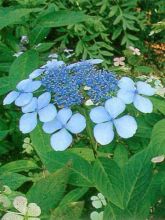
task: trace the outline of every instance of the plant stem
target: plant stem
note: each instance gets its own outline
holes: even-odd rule
[[[89,115],[87,109],[83,106],[84,107],[79,107],[79,111],[85,116],[87,122],[86,125],[86,130],[88,135],[90,139],[90,142],[92,147],[93,153],[96,159],[97,157],[97,143],[96,143],[94,138],[93,135],[93,131],[91,126],[90,121]]]

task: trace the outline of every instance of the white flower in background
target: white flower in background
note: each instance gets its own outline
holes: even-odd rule
[[[21,51],[16,53],[12,56],[18,57],[22,54],[24,53],[22,52]]]
[[[29,42],[28,36],[25,35],[21,37],[21,43],[24,44],[28,44]]]
[[[106,204],[107,204],[104,196],[100,193],[98,193],[97,196],[92,196],[91,198],[93,207],[95,207],[97,209],[104,207],[102,206],[106,206]]]
[[[125,61],[125,57],[117,57],[113,59],[114,63],[114,66],[125,66],[125,62],[123,61]]]
[[[0,194],[0,206],[1,204],[3,208],[9,208],[11,204],[11,203],[9,199],[6,195]]]
[[[103,211],[99,213],[100,212],[95,211],[90,214],[90,219],[93,220],[103,220]]]
[[[156,163],[160,163],[164,161],[165,157],[164,155],[160,155],[160,156],[155,157],[151,159],[151,162]]]
[[[27,136],[24,140],[24,142],[22,146],[24,150],[23,149],[23,153],[31,154],[33,150],[33,148],[31,144],[30,138],[28,137]]]
[[[68,58],[72,57],[75,53],[71,53],[74,51],[71,49],[66,49],[68,48],[64,49],[64,51],[66,54],[66,58]]]
[[[155,94],[156,94],[162,97],[165,97],[165,88],[162,83],[159,77],[158,76],[154,76],[150,75],[151,76],[140,75],[142,76],[137,77],[143,80],[145,80],[146,83],[151,83],[153,86],[155,90]]]
[[[54,53],[51,54],[47,57],[50,58],[57,59],[58,58],[58,54]]]
[[[24,218],[25,216],[27,220],[40,220],[39,215],[40,217],[41,211],[41,210],[39,206],[35,203],[29,203],[28,205],[28,202],[26,198],[22,196],[18,196],[14,199],[13,204],[14,208],[20,212],[10,212],[10,211],[5,214],[2,218],[2,220],[24,220]]]
[[[137,55],[140,56],[141,54],[140,50],[137,48],[132,47],[134,46],[129,46],[129,48],[133,53],[133,55]]]

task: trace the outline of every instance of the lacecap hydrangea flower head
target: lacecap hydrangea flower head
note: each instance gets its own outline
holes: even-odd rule
[[[98,65],[103,61],[99,59],[92,59],[67,65],[62,61],[58,61],[57,59],[53,59],[31,73],[28,79],[23,80],[16,85],[16,90],[9,93],[5,98],[3,103],[3,105],[14,103],[21,108],[23,114],[20,119],[19,126],[22,133],[30,133],[37,125],[39,120],[42,124],[43,132],[51,134],[50,141],[52,148],[57,151],[62,151],[66,149],[72,144],[74,135],[80,133],[86,128],[86,124],[92,122],[87,122],[85,116],[74,109],[86,108],[85,103],[89,102],[96,106],[90,112],[86,109],[90,116],[91,120],[96,124],[93,131],[96,141],[102,145],[108,144],[114,139],[115,129],[121,138],[130,138],[135,134],[137,127],[136,120],[128,114],[120,116],[125,110],[127,104],[133,103],[136,108],[142,112],[148,113],[152,111],[152,103],[145,96],[149,96],[154,94],[154,91],[151,86],[143,82],[134,83],[129,77],[124,77],[119,80],[114,73],[106,70],[98,69]],[[37,91],[38,97],[33,94]]]

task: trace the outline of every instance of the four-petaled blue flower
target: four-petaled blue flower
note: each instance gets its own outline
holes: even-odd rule
[[[125,109],[125,104],[118,98],[114,97],[110,99],[109,99],[105,102],[105,106],[99,106],[91,110],[90,115],[91,120],[95,123],[97,124],[94,128],[94,136],[97,142],[103,145],[109,144],[114,138],[114,133],[113,128],[113,124],[119,136],[123,138],[128,138],[132,137],[135,133],[137,129],[137,124],[135,120],[132,116],[126,115],[123,116],[119,118],[117,118]]]
[[[72,141],[72,135],[69,133],[77,134],[81,132],[85,129],[86,125],[86,120],[84,116],[79,113],[73,114],[72,116],[72,111],[68,108],[62,108],[57,114],[56,118],[52,121],[44,123],[43,128],[43,129],[45,132],[50,134],[54,133],[51,137],[51,145],[54,150],[58,151],[62,151],[69,147],[71,145]]]
[[[26,105],[32,100],[33,96],[32,92],[36,91],[41,85],[41,81],[32,81],[32,79],[25,79],[18,83],[16,87],[17,91],[11,91],[5,98],[3,102],[4,105],[9,104],[10,104],[15,101],[15,105],[22,107],[22,106]]]
[[[20,119],[19,126],[19,127],[23,134],[24,133],[28,133],[30,132],[36,127],[37,123],[37,115],[39,115],[39,120],[42,122],[46,122],[51,121],[56,117],[57,113],[57,111],[54,105],[50,103],[51,97],[50,93],[49,92],[45,92],[37,98],[35,97],[33,97],[30,103],[25,106],[22,107],[22,112],[25,113]]]
[[[153,105],[151,101],[147,98],[146,98],[141,95],[150,96],[154,95],[155,91],[150,85],[144,82],[140,81],[139,81],[136,83],[131,79],[127,77],[124,77],[120,79],[118,83],[119,88],[120,88],[117,94],[117,97],[124,101],[125,104],[129,104],[133,103],[135,107],[136,108],[140,111],[144,113],[151,113],[153,109]]]

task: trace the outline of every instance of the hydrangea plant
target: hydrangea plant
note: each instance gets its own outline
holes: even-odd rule
[[[93,134],[96,141],[101,145],[107,145],[114,139],[115,131],[122,138],[130,138],[136,133],[137,127],[136,119],[128,113],[125,114],[126,105],[133,103],[136,109],[144,113],[151,113],[153,108],[152,103],[146,96],[151,96],[156,92],[150,85],[145,82],[139,81],[135,83],[130,77],[123,77],[120,79],[113,73],[103,69],[99,69],[97,65],[103,61],[99,59],[93,59],[82,61],[68,65],[63,62],[56,59],[53,59],[34,71],[29,75],[29,79],[26,79],[18,83],[15,91],[10,92],[5,98],[3,103],[4,105],[14,103],[21,108],[23,114],[20,119],[19,126],[22,133],[29,133],[37,126],[38,120],[43,123],[43,132],[51,134],[50,141],[52,148],[57,151],[62,151],[66,149],[72,144],[73,140],[72,134],[77,134],[83,131],[86,127],[87,123],[95,123]],[[87,118],[81,113],[81,109],[85,109],[85,103],[89,102],[89,99],[92,104],[92,106],[88,112],[91,120],[91,122],[87,122]],[[34,94],[38,90],[39,97],[34,96]]]

